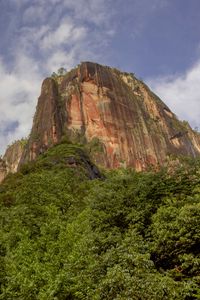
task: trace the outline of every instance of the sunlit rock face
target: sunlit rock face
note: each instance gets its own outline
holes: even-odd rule
[[[92,152],[94,162],[106,168],[117,168],[121,166],[133,167],[137,170],[144,170],[151,166],[163,165],[171,155],[179,155],[195,157],[200,154],[200,136],[194,132],[186,122],[181,122],[159,98],[141,81],[132,74],[121,72],[116,69],[89,62],[84,62],[63,76],[57,76],[45,79],[43,83],[28,144],[20,162],[33,160],[41,153],[65,137],[72,141],[87,143],[98,141],[101,151]]]
[[[23,152],[25,144],[26,143],[25,140],[15,141],[11,146],[10,145],[7,149],[2,159],[0,159],[0,181],[1,183],[8,173],[14,173],[17,171],[19,163],[21,159]]]
[[[0,160],[0,183],[3,181],[7,174],[5,162],[1,159]]]
[[[3,161],[5,162],[6,166],[7,173],[14,173],[17,171],[19,163],[21,159],[26,142],[26,141],[22,139],[22,140],[17,141],[12,144],[12,145],[8,147],[3,157]]]

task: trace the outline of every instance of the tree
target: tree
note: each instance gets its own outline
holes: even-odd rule
[[[62,76],[66,74],[67,72],[68,71],[64,68],[62,67],[58,69],[57,74],[60,76]]]

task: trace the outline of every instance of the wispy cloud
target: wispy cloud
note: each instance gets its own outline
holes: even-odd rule
[[[187,71],[183,74],[173,75],[175,76],[157,78],[149,80],[148,83],[151,87],[155,93],[157,93],[164,102],[167,103],[170,108],[182,119],[189,121],[193,127],[200,127],[200,59]]]
[[[76,26],[72,20],[68,19],[64,19],[59,25],[57,29],[55,30],[49,30],[46,34],[41,40],[41,48],[45,50],[46,49],[59,48],[63,45],[69,45],[73,43],[81,40],[85,38],[87,34],[87,30],[86,27],[82,26]]]
[[[36,104],[40,91],[41,82],[44,77],[49,75],[62,66],[68,69],[79,63],[82,60],[99,60],[106,56],[103,50],[106,46],[106,40],[110,38],[114,33],[114,29],[110,26],[111,15],[109,7],[111,1],[101,0],[79,0],[75,1],[69,0],[7,0],[12,8],[13,26],[8,29],[7,36],[10,36],[9,47],[8,51],[0,52],[0,113],[1,117],[0,122],[0,154],[4,151],[7,144],[14,140],[28,135],[31,126]]]
[[[145,31],[149,27],[154,16],[158,17],[160,12],[174,2],[167,0],[66,0],[7,0],[0,2],[0,29],[1,37],[0,62],[0,154],[4,151],[6,145],[15,139],[28,135],[32,123],[32,119],[40,89],[42,79],[61,67],[69,69],[85,59],[118,66],[118,59],[121,66],[126,65],[137,66],[137,61],[144,62],[136,46]],[[199,81],[200,75],[200,62],[197,62],[193,67],[183,74],[170,77],[150,79],[149,83],[154,91],[183,119],[188,119],[194,127],[199,125],[200,115],[199,103],[200,87]],[[128,50],[121,46],[121,40],[127,40]],[[139,45],[148,51],[147,43]],[[153,50],[155,45],[149,45]],[[113,38],[115,43],[111,44]],[[129,40],[133,41],[132,45]]]
[[[16,66],[14,71],[10,73],[8,72],[2,62],[0,62],[0,88],[1,92],[0,97],[0,149],[4,150],[6,145],[17,139],[21,137],[25,137],[29,131],[31,126],[32,116],[36,102],[38,94],[38,90],[39,82],[42,80],[36,71],[32,70],[32,78],[30,78],[30,74],[27,72],[22,73],[21,67],[23,66],[30,70],[34,63],[26,57],[20,57],[20,61],[19,66]]]

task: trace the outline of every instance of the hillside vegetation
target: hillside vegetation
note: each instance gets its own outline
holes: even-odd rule
[[[146,300],[183,299],[187,300],[200,299],[200,161],[189,161],[187,167],[181,167],[169,175],[167,171],[138,173],[130,169],[124,169],[104,172],[103,176],[99,176],[97,170],[89,165],[82,146],[63,143],[52,148],[42,155],[34,162],[24,165],[18,173],[8,176],[0,186],[0,234],[1,238],[0,251],[0,273],[1,291],[0,300],[77,300],[81,299],[100,300]],[[91,167],[94,172],[97,176],[91,176]]]

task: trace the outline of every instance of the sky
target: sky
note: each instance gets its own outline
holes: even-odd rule
[[[0,155],[4,152],[7,145],[18,139],[29,135],[35,110],[43,79],[62,67],[69,70],[82,61],[94,61],[98,63],[115,67],[127,72],[133,72],[139,78],[145,81],[150,87],[170,108],[181,120],[187,120],[193,128],[200,128],[200,0],[0,0],[0,138]]]

